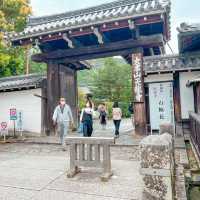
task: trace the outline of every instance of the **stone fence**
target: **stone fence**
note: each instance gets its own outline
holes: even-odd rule
[[[115,139],[114,138],[92,137],[66,137],[66,144],[70,144],[70,169],[67,175],[70,178],[74,176],[81,171],[79,167],[88,167],[103,168],[103,173],[101,177],[102,182],[103,181],[108,181],[111,175],[112,177],[111,167],[110,146],[111,145],[115,143]]]
[[[171,134],[166,133],[161,135],[152,135],[145,138],[141,141],[140,145],[141,157],[140,172],[143,177],[144,187],[142,200],[173,200],[173,174],[174,168],[173,163],[173,140]]]

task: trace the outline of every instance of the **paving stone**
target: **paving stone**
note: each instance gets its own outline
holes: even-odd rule
[[[20,189],[17,188],[3,187],[0,186],[0,200],[29,200],[35,195],[36,195],[37,192],[35,191]]]
[[[34,200],[68,200],[126,200],[128,199],[116,198],[115,198],[108,196],[102,195],[104,194],[98,195],[93,195],[87,194],[76,192],[67,192],[51,190],[45,190],[41,192],[33,198],[31,199]],[[136,199],[131,199],[134,200],[138,200]]]
[[[126,161],[120,162],[122,161],[113,161],[112,163],[114,175],[108,182],[104,183],[101,182],[99,177],[101,174],[100,170],[92,173],[90,168],[90,171],[85,170],[77,175],[73,179],[69,179],[64,175],[46,187],[49,189],[75,192],[77,191],[81,193],[85,193],[93,195],[99,195],[103,194],[106,196],[110,196],[114,198],[137,199],[141,198],[142,191],[143,187],[143,183],[138,169],[139,167],[139,163],[134,164],[135,162]]]
[[[46,170],[50,171],[54,170],[65,171],[67,166],[68,166],[69,159],[64,157],[59,157],[59,156],[55,158],[53,155],[53,157],[51,156],[22,156],[24,157],[20,157],[10,160],[12,159],[5,161],[7,162],[1,162],[0,164],[0,168],[4,167],[4,168],[8,167],[9,168],[17,169],[17,168],[21,169],[21,168],[25,169],[42,170]]]
[[[30,169],[26,169],[22,167],[20,168],[14,168],[10,167],[10,168],[1,166],[0,169],[1,173],[0,178],[0,186],[19,187],[17,188],[31,189],[40,190],[63,173],[62,171],[39,170]]]
[[[79,174],[72,179],[67,179],[66,174],[69,164],[69,152],[63,152],[61,146],[55,145],[22,144],[17,143],[13,144],[0,145],[0,165],[0,187],[5,188],[7,192],[11,196],[5,196],[4,200],[9,200],[16,199],[14,200],[32,199],[31,196],[33,193],[35,200],[68,199],[80,199],[88,200],[92,199],[103,200],[124,200],[130,199],[139,200],[142,192],[143,183],[140,175],[139,174],[138,147],[122,147],[120,146],[111,148],[112,156],[112,169],[115,173],[108,183],[102,183],[99,178],[102,172],[101,170],[85,168],[82,173]],[[11,189],[16,188],[16,193]],[[6,192],[2,192],[4,195]]]

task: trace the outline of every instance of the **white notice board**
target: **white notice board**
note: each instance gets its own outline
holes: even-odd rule
[[[174,112],[173,93],[173,83],[171,82],[163,82],[159,83],[153,83],[149,84],[149,97],[150,113],[150,117],[151,129],[154,130],[159,130],[159,128],[160,124],[165,123],[173,123],[174,125]]]

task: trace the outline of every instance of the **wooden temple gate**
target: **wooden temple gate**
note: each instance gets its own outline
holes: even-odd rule
[[[36,62],[42,62],[47,63],[48,68],[47,73],[47,90],[46,94],[47,102],[47,119],[45,124],[47,132],[53,132],[52,119],[53,110],[58,102],[59,97],[65,97],[72,108],[75,119],[77,119],[77,71],[91,68],[85,61],[87,60],[113,56],[122,56],[126,61],[132,65],[133,89],[133,95],[135,102],[134,108],[135,110],[135,119],[136,133],[142,135],[146,134],[146,114],[144,88],[143,56],[159,55],[165,53],[165,44],[170,38],[169,21],[170,5],[170,1],[150,0],[123,0],[85,9],[46,17],[30,18],[27,27],[23,32],[10,35],[10,39],[14,46],[36,45],[40,48],[41,53],[32,56],[32,60]]]

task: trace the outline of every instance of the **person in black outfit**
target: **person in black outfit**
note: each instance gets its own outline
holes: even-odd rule
[[[91,101],[87,101],[86,106],[87,107],[83,108],[81,113],[80,120],[83,124],[83,136],[86,137],[91,137],[93,130],[93,108],[92,103]]]
[[[101,104],[103,105],[101,106],[99,111],[100,115],[99,114],[100,123],[102,127],[103,130],[107,129],[106,128],[107,120],[106,122],[107,114],[105,104]]]

